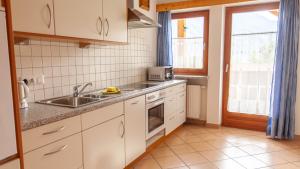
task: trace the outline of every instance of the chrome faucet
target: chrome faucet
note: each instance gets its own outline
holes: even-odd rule
[[[73,87],[73,97],[77,97],[84,91],[86,87],[91,86],[92,86],[92,83],[91,82],[89,83],[84,84],[84,85],[80,91],[78,90],[80,86],[81,88],[81,85],[77,85]]]

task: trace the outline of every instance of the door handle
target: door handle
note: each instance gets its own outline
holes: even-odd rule
[[[225,71],[227,74],[229,70],[229,64],[226,64]]]
[[[107,30],[105,35],[108,36],[109,31],[110,27],[108,19],[106,18],[105,20],[107,24]]]
[[[50,17],[48,25],[49,30],[50,29],[52,22],[52,12],[49,4],[47,2],[47,6],[46,4]]]
[[[101,35],[103,30],[103,23],[101,17],[99,16],[96,24],[97,30],[99,35]],[[98,23],[100,22],[100,31],[99,28]]]

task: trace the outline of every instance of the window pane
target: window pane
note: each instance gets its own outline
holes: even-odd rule
[[[229,92],[228,107],[228,112],[234,112],[263,115],[268,115],[269,111],[269,103],[274,61],[276,41],[277,23],[277,18],[276,11],[262,11],[258,12],[250,12],[233,14],[232,26],[231,47]]]
[[[172,20],[172,24],[173,52],[173,59],[174,65],[172,65],[176,68],[189,68],[202,69],[203,67],[203,54],[204,32],[204,17],[196,17],[194,18],[176,19]]]

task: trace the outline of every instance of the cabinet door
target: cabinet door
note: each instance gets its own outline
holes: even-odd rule
[[[145,116],[146,112],[145,107],[145,96],[141,96],[141,97],[134,98],[125,102],[125,132],[126,154],[126,165],[130,164],[130,163],[144,153],[146,149],[146,137],[145,135],[146,131],[145,122],[146,118]]]
[[[54,35],[54,22],[53,1],[51,0],[12,0],[12,13],[13,27],[14,31],[26,32],[44,34]]]
[[[19,159],[12,161],[2,165],[0,165],[0,169],[20,169],[20,163]]]
[[[15,124],[14,115],[13,100],[11,82],[11,76],[9,54],[8,49],[7,34],[6,27],[5,12],[0,11],[0,52],[1,50],[0,59],[0,75],[1,79],[0,98],[1,102],[0,103],[0,134],[1,132],[0,141],[0,161],[4,159],[17,153],[16,143]]]
[[[103,0],[103,9],[104,29],[104,40],[120,42],[127,42],[127,4],[126,6],[127,1],[123,0]]]
[[[102,0],[54,0],[55,17],[55,21],[56,35],[74,37],[90,39],[103,39],[103,21],[101,20],[102,12]]]
[[[125,154],[124,137],[125,133],[124,122],[124,115],[116,118],[89,129],[83,132],[83,143],[84,165],[84,169],[120,169],[125,167]]]

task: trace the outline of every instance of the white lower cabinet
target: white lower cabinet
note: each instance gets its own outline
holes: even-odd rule
[[[145,121],[146,117],[145,118],[146,113],[145,102],[145,95],[125,101],[125,145],[126,161],[126,165],[130,164],[133,161],[141,155],[146,151],[146,131],[145,127],[146,123]]]
[[[167,92],[167,96],[165,99],[165,119],[166,131],[166,135],[171,133],[174,130],[181,125],[186,121],[186,86],[185,84],[181,84],[176,86],[165,89],[166,94]]]
[[[123,115],[91,128],[83,132],[83,139],[84,169],[121,169],[125,167],[125,147],[124,140],[125,132],[124,119],[124,115]]]
[[[35,150],[24,154],[24,168],[27,169],[78,169],[82,168],[83,164],[82,163],[82,138],[81,133],[79,133],[74,135],[58,141],[41,148]]]
[[[20,161],[21,160],[18,159],[14,160],[2,165],[0,165],[0,169],[20,169]]]

